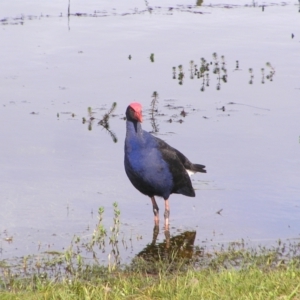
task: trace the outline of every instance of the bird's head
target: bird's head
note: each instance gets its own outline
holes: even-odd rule
[[[127,108],[126,112],[126,116],[127,120],[137,121],[141,123],[142,121],[142,108],[141,104],[137,102],[132,102]]]

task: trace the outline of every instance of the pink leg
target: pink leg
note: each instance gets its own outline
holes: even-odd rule
[[[158,225],[159,223],[159,209],[154,196],[152,197],[151,198],[153,208],[154,218],[155,225]]]
[[[164,214],[165,222],[165,230],[169,230],[169,216],[170,214],[169,201],[167,198],[165,201],[165,210]]]

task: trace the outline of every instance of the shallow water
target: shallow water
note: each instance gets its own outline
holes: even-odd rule
[[[152,93],[157,90],[159,97],[157,121],[159,127],[158,135],[187,156],[192,162],[206,164],[208,173],[193,175],[196,198],[174,195],[170,198],[171,212],[171,235],[189,230],[197,230],[195,244],[219,244],[242,239],[252,242],[271,243],[278,239],[299,238],[299,214],[300,142],[299,119],[300,108],[299,59],[300,36],[299,5],[295,2],[258,2],[254,7],[252,1],[207,3],[197,7],[188,1],[169,1],[161,7],[158,1],[105,2],[101,8],[94,0],[84,5],[71,0],[71,17],[67,17],[67,1],[63,5],[57,1],[48,6],[39,6],[36,1],[20,1],[17,7],[6,0],[0,15],[1,55],[1,69],[0,86],[1,99],[0,196],[0,241],[1,259],[41,252],[47,250],[61,250],[68,246],[74,234],[88,238],[97,222],[97,211],[100,206],[105,207],[104,222],[109,231],[113,217],[113,202],[118,202],[121,213],[121,236],[128,238],[133,237],[133,247],[121,250],[122,260],[126,261],[144,248],[152,240],[153,216],[150,201],[131,186],[123,167],[123,142],[125,134],[124,112],[130,101],[140,101],[144,107],[145,120],[142,128],[152,131],[149,111]],[[190,79],[190,60],[199,66],[201,57],[214,64],[213,53],[217,53],[219,64],[224,54],[228,78],[217,91],[218,78],[209,68],[209,85],[201,92],[203,79]],[[97,123],[115,101],[118,105],[109,123],[119,142],[114,143],[109,133]],[[82,117],[88,118],[88,106],[95,112],[92,130],[88,130],[88,123],[82,124]],[[178,84],[178,65],[183,65],[184,76],[182,85]],[[162,221],[158,241],[164,240]],[[275,71],[271,81],[266,77],[271,70]],[[251,77],[249,67],[253,69],[253,83],[249,84]],[[163,201],[158,198],[158,204],[163,212]],[[176,79],[173,79],[172,67],[176,67]],[[263,85],[261,68],[264,68],[265,77]],[[179,115],[184,108],[187,117]],[[154,63],[149,59],[154,53]],[[87,13],[76,17],[75,13]],[[268,61],[272,67],[265,66]]]

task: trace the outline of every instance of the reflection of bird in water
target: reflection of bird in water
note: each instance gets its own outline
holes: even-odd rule
[[[153,238],[152,243],[147,245],[143,250],[136,255],[137,257],[142,258],[146,261],[150,261],[155,262],[161,259],[165,261],[170,261],[176,260],[177,261],[185,259],[192,259],[194,252],[195,254],[194,245],[196,235],[196,231],[186,231],[182,233],[172,237],[170,237],[170,233],[167,229],[165,232],[165,241],[161,243],[156,243],[159,227],[155,225],[153,232]]]
[[[144,194],[150,197],[152,202],[154,215],[155,224],[157,225],[159,221],[159,210],[154,196],[159,196],[164,198],[165,202],[165,214],[164,212],[166,230],[169,225],[169,196],[173,193],[182,194],[186,196],[194,197],[195,193],[191,183],[189,175],[198,172],[206,173],[205,166],[191,163],[183,154],[160,139],[143,130],[141,126],[142,118],[142,106],[138,103],[131,103],[127,108],[126,113],[127,123],[126,121],[125,157],[124,163],[127,175],[134,187]]]

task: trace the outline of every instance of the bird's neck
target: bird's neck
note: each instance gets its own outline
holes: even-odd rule
[[[133,136],[137,136],[137,137],[141,135],[142,134],[142,130],[141,123],[136,121],[130,121],[128,119],[126,123],[127,135]]]

